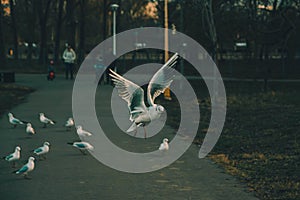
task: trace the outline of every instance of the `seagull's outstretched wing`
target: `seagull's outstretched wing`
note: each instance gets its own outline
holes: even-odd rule
[[[144,102],[144,91],[141,87],[130,81],[126,79],[112,70],[109,71],[112,73],[108,74],[111,76],[116,88],[117,88],[119,95],[122,98],[128,103],[128,107],[130,111],[130,120],[133,121],[138,114],[142,113],[147,111],[147,109]]]
[[[174,68],[172,68],[176,63],[179,56],[178,57],[178,53],[175,53],[160,69],[156,72],[150,81],[148,86],[147,93],[147,99],[150,106],[153,106],[155,98],[159,96],[160,94],[164,92],[166,88],[168,88],[171,84],[173,80],[174,75],[173,77],[172,73],[174,70]]]

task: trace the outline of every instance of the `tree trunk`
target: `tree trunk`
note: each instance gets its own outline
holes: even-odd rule
[[[102,29],[103,33],[102,31],[103,36],[102,40],[105,40],[107,35],[107,0],[104,0],[103,3],[103,31]]]
[[[73,49],[76,49],[75,45],[75,41],[76,23],[78,22],[75,22],[74,13],[76,1],[74,0],[67,0],[66,7],[66,34],[68,39],[67,43],[71,45]]]
[[[15,5],[14,0],[10,0],[10,9],[12,24],[13,37],[14,49],[14,59],[17,60],[18,60],[19,56],[18,49],[18,38],[17,27],[15,13]]]
[[[3,6],[0,2],[0,59],[1,65],[5,65],[6,63],[5,47],[5,45],[3,35],[3,29],[2,25],[4,24],[2,24],[3,18]]]
[[[46,1],[46,5],[43,5],[43,1],[37,0],[36,2],[37,4],[39,20],[40,30],[40,46],[39,59],[39,63],[41,64],[45,64],[47,60],[47,27],[48,15],[51,2],[51,0]]]
[[[82,62],[84,58],[85,48],[84,49],[85,43],[85,16],[86,0],[80,0],[80,30],[78,50],[78,62],[80,63]]]
[[[55,32],[56,32],[55,37],[54,55],[54,59],[55,63],[57,63],[59,59],[60,51],[60,39],[61,35],[62,21],[62,16],[63,10],[64,0],[59,0],[58,16],[57,17],[56,29]]]

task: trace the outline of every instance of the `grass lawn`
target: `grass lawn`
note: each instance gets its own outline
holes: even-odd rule
[[[7,114],[12,107],[24,101],[26,95],[33,91],[33,89],[28,87],[18,85],[10,83],[0,83],[0,116],[4,115],[2,114]]]
[[[246,182],[250,191],[254,191],[258,198],[263,199],[300,199],[300,90],[300,83],[269,83],[269,92],[262,92],[263,82],[226,82],[225,84],[227,95],[227,113],[225,125],[221,136],[217,144],[209,156],[214,161],[225,168],[226,172],[238,177],[242,182]],[[204,83],[198,83],[192,82],[200,101],[201,120],[200,125],[195,143],[201,144],[208,127],[210,116],[210,100],[207,96]],[[168,123],[176,128],[178,127],[180,113],[178,103],[176,100],[169,102],[163,102],[169,113],[178,113],[178,115],[168,116]]]

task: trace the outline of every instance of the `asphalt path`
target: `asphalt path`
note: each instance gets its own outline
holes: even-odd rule
[[[194,145],[179,159],[169,166],[157,171],[141,174],[134,174],[117,171],[103,164],[90,155],[83,155],[78,150],[66,144],[79,139],[74,130],[68,131],[62,126],[72,114],[72,95],[73,81],[64,79],[63,76],[59,76],[53,81],[46,81],[46,75],[32,75],[16,74],[16,84],[31,86],[37,90],[28,96],[25,102],[15,107],[11,111],[17,117],[32,123],[37,132],[35,136],[29,137],[25,132],[25,126],[14,128],[8,123],[8,119],[6,115],[0,117],[0,153],[1,157],[13,151],[16,145],[21,145],[21,160],[17,163],[20,168],[32,154],[31,150],[42,145],[46,140],[51,144],[49,153],[46,160],[37,160],[35,169],[30,175],[32,179],[28,180],[19,175],[13,174],[14,170],[9,163],[3,160],[0,161],[0,200],[24,199],[37,200],[51,200],[56,199],[69,200],[118,199],[200,199],[206,200],[229,199],[256,199],[252,193],[248,192],[245,185],[226,173],[209,159],[198,159],[199,146]],[[156,136],[147,140],[135,138],[121,132],[113,122],[110,110],[110,98],[113,86],[101,86],[101,90],[96,99],[101,99],[101,103],[96,103],[97,113],[101,113],[104,128],[109,131],[109,138],[122,148],[139,151],[157,149],[163,137],[171,137],[176,131],[166,125],[163,136]],[[41,111],[57,122],[54,126],[43,128],[37,117]]]

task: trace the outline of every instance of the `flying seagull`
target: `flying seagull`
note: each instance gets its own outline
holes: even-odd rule
[[[64,126],[68,129],[66,130],[68,130],[72,129],[70,128],[74,126],[74,122],[73,118],[70,117],[70,119],[69,117]]]
[[[40,122],[44,124],[44,128],[46,128],[47,124],[52,124],[53,125],[56,123],[54,121],[48,118],[43,114],[45,113],[39,113],[40,117],[39,116]]]
[[[10,121],[8,122],[12,124],[14,128],[19,124],[23,125],[25,122],[14,117],[12,113],[8,113],[9,120]]]
[[[90,136],[93,134],[83,129],[82,126],[78,125],[80,126],[75,127],[77,128],[77,132],[78,136],[83,137]]]
[[[31,123],[27,123],[26,132],[27,133],[31,135],[34,135],[35,133],[35,131],[32,126]]]
[[[85,155],[87,154],[83,151],[85,150],[91,150],[91,152],[94,148],[90,143],[86,142],[82,142],[84,141],[80,142],[66,143],[73,146],[80,150],[82,154],[83,153]]]
[[[28,175],[28,173],[32,171],[33,170],[35,166],[34,162],[35,158],[33,157],[29,157],[27,164],[26,164],[21,168],[18,170],[14,171],[14,173],[19,174],[23,174],[24,176],[24,178],[29,178]]]
[[[179,56],[176,52],[154,75],[150,81],[148,85],[147,92],[147,101],[150,106],[146,107],[144,100],[144,91],[141,87],[134,83],[126,79],[112,70],[110,70],[110,74],[117,90],[118,90],[119,96],[127,102],[130,113],[130,121],[133,122],[127,132],[133,132],[137,133],[137,127],[144,127],[144,136],[146,139],[146,131],[145,126],[149,124],[152,121],[158,119],[165,110],[163,106],[154,103],[156,97],[157,97],[162,93],[171,85],[174,76],[172,74],[175,68],[172,68],[176,63]]]
[[[21,149],[19,146],[15,147],[15,149],[14,153],[12,153],[2,158],[9,162],[12,162],[12,167],[15,168],[16,166],[15,160],[16,161],[20,159],[20,153]]]
[[[169,139],[165,138],[163,139],[163,143],[160,144],[159,150],[161,151],[165,151],[169,150],[169,147],[168,140]]]
[[[37,155],[38,156],[43,156],[44,159],[46,159],[45,153],[46,155],[49,151],[49,149],[50,143],[48,142],[44,142],[43,146],[39,147],[34,150],[33,149],[33,153]]]

